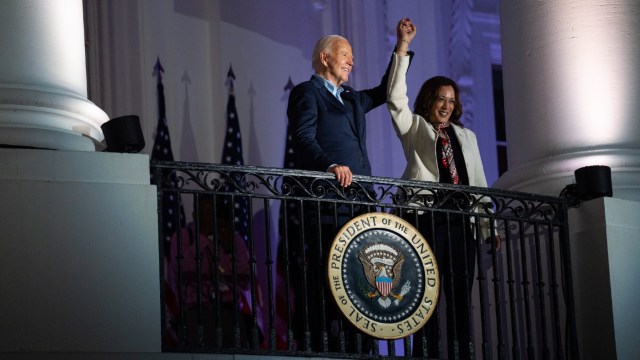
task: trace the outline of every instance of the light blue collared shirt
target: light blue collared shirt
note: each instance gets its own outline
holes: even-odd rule
[[[324,84],[326,89],[332,94],[344,105],[343,101],[341,98],[341,94],[344,90],[345,89],[339,86],[337,87],[332,83],[324,78],[320,75],[316,73],[314,76],[323,81]]]

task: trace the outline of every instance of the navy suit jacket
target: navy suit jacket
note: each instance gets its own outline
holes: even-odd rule
[[[309,80],[299,84],[292,89],[289,98],[287,113],[292,133],[294,150],[298,167],[304,170],[325,171],[333,164],[344,165],[348,166],[354,175],[371,175],[371,167],[367,153],[365,114],[376,107],[386,103],[386,95],[387,81],[390,67],[388,67],[379,85],[373,88],[361,91],[357,91],[350,87],[343,85],[344,91],[342,95],[344,105],[333,96],[325,87],[322,81],[313,76]]]

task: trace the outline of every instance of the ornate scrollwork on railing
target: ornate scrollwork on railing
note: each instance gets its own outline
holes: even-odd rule
[[[445,209],[449,211],[476,213],[516,220],[521,219],[551,222],[562,222],[566,208],[565,199],[491,189],[426,182],[377,177],[354,176],[353,184],[346,188],[339,187],[332,174],[297,170],[195,163],[165,162],[153,162],[152,166],[156,174],[164,174],[159,185],[165,190],[184,192],[209,192],[232,193],[239,195],[253,197],[317,199],[344,203],[351,202],[367,205],[406,208]]]
[[[501,197],[494,197],[495,214],[508,215],[511,217],[526,219],[536,219],[544,221],[548,221],[557,222],[562,221],[563,216],[562,205],[565,203],[560,199],[554,202],[545,197],[533,197],[529,196],[525,198],[500,196]]]
[[[151,169],[158,191],[158,234],[161,276],[170,274],[164,267],[173,265],[167,259],[176,259],[178,272],[184,272],[185,255],[171,254],[187,238],[174,230],[183,215],[176,211],[182,202],[193,205],[192,222],[180,225],[186,229],[200,229],[200,224],[213,222],[213,227],[231,224],[228,235],[235,231],[245,240],[248,252],[247,263],[251,273],[251,297],[251,306],[257,304],[258,292],[266,277],[268,315],[276,314],[281,297],[274,292],[280,291],[289,303],[289,294],[316,295],[305,290],[312,283],[307,281],[320,273],[324,250],[325,239],[339,233],[345,218],[353,219],[366,211],[392,213],[408,218],[415,218],[416,225],[425,231],[422,235],[436,247],[443,241],[479,240],[462,244],[474,244],[474,264],[473,282],[481,321],[488,326],[501,322],[518,332],[517,337],[532,335],[531,328],[546,332],[549,324],[559,324],[554,332],[558,335],[562,318],[557,311],[547,311],[547,305],[553,310],[572,307],[571,288],[567,210],[568,199],[550,197],[486,188],[377,177],[354,176],[352,184],[346,188],[339,186],[333,174],[297,170],[180,162],[151,162]],[[162,286],[166,300],[176,301],[168,290],[184,288],[185,276],[172,276],[162,279],[161,285],[173,281],[172,286]],[[525,311],[546,314],[544,318],[535,317],[533,326],[521,326],[503,319],[518,319]],[[272,321],[265,333],[272,339],[271,351],[275,354],[275,340],[281,337]],[[311,350],[294,351],[291,343],[287,355],[316,356]],[[287,312],[300,304],[313,304],[299,298],[286,305]],[[162,323],[171,325],[172,319],[164,306]],[[192,255],[196,267],[204,264],[196,249]],[[220,245],[225,246],[222,231],[211,237]],[[252,316],[257,344],[258,315],[254,312]],[[206,204],[213,205],[211,213],[203,217],[198,210],[207,209]],[[186,321],[177,318],[178,329],[186,329]],[[180,350],[191,351],[204,349],[180,345]],[[323,314],[324,301],[320,301],[317,313]],[[293,322],[287,325],[287,334],[293,334]],[[452,251],[442,251],[439,256],[453,256]],[[496,313],[495,319],[486,320],[484,315]],[[315,316],[316,313],[301,314],[290,312],[296,316]],[[173,334],[176,328],[168,327],[162,330]],[[238,265],[239,257],[229,259]],[[202,240],[193,242],[197,249]],[[419,217],[421,211],[431,216]],[[446,218],[446,224],[435,223]],[[187,301],[177,301],[183,307]],[[163,228],[167,222],[170,230]]]

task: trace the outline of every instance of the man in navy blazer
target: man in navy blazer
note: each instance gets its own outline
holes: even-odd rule
[[[311,79],[294,87],[290,93],[287,112],[297,163],[300,169],[333,173],[340,186],[346,187],[351,184],[353,174],[371,176],[371,167],[367,153],[365,113],[386,103],[386,91],[389,66],[378,86],[368,90],[358,91],[342,84],[348,81],[354,63],[351,46],[345,38],[337,35],[331,35],[318,40],[312,55],[312,66],[315,72]],[[304,263],[308,265],[292,273],[293,278],[291,285],[295,293],[295,315],[293,319],[294,337],[302,349],[306,350],[305,342],[309,341],[311,350],[322,349],[322,330],[329,330],[328,339],[330,351],[336,351],[341,348],[337,336],[334,332],[336,320],[340,319],[339,311],[329,299],[325,314],[317,306],[328,291],[323,292],[326,276],[325,272],[326,256],[334,234],[350,217],[367,210],[366,206],[351,208],[345,205],[325,203],[317,210],[313,202],[308,202],[304,209],[304,231],[297,227],[305,245],[297,241],[291,241],[288,256],[295,263]],[[367,354],[372,348],[372,337],[362,334],[361,340],[357,341],[357,330],[344,321],[347,352],[357,352],[361,341],[360,351]],[[295,222],[288,225],[290,233],[295,226]],[[310,338],[304,335],[308,324]],[[334,220],[334,209],[339,217]]]
[[[351,46],[345,38],[337,35],[329,35],[319,40],[314,49],[312,64],[315,73],[309,80],[294,87],[290,94],[287,113],[292,132],[294,149],[300,169],[334,173],[338,182],[345,187],[351,184],[353,174],[371,176],[371,167],[367,153],[365,114],[376,107],[386,103],[386,90],[389,67],[382,78],[381,83],[376,87],[358,92],[351,87],[341,85],[347,82],[354,64]]]

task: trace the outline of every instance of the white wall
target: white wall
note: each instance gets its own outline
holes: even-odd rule
[[[571,246],[571,261],[574,284],[574,298],[576,313],[576,323],[581,359],[636,359],[640,357],[640,346],[637,340],[640,336],[640,314],[637,310],[637,300],[640,296],[640,287],[638,281],[640,274],[640,267],[637,260],[640,255],[640,243],[638,237],[640,226],[637,221],[640,210],[640,204],[637,202],[605,197],[589,201],[569,210]]]
[[[0,353],[49,352],[160,352],[160,301],[156,199],[155,186],[149,185],[148,155],[17,149],[0,149],[0,257],[0,319],[3,329],[0,339]]]

